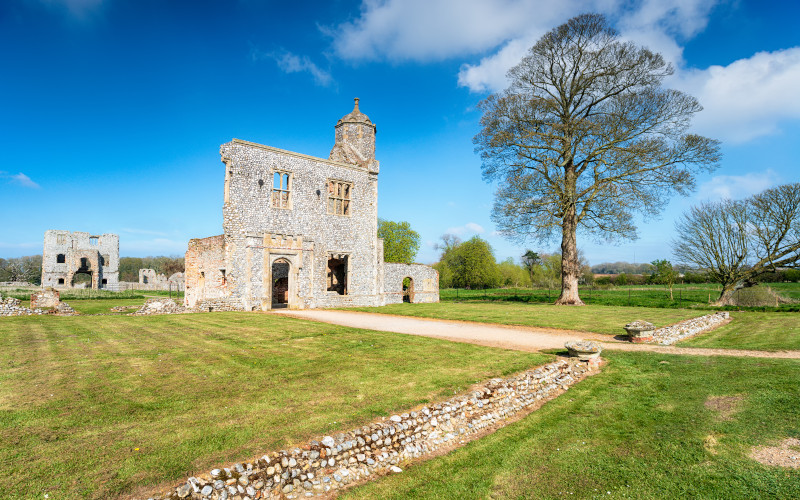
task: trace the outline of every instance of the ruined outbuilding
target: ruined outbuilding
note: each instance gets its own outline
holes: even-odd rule
[[[46,287],[83,287],[95,289],[105,288],[113,290],[118,289],[119,261],[119,236],[115,234],[92,235],[86,232],[74,232],[55,230],[47,230],[44,237],[42,272],[42,285]]]
[[[376,127],[360,109],[356,98],[354,110],[338,121],[335,127],[335,143],[327,160],[236,139],[221,146],[220,151],[225,168],[222,235],[190,240],[186,257],[185,304],[189,307],[206,310],[267,310],[274,307],[305,308],[348,306],[373,306],[403,302],[439,302],[438,273],[431,267],[419,264],[393,264],[383,262],[383,241],[377,237],[377,195],[379,163],[375,158]]]

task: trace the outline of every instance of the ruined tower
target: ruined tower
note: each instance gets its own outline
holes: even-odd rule
[[[335,128],[335,144],[329,156],[329,160],[358,165],[377,175],[379,169],[379,164],[375,157],[375,145],[376,127],[367,116],[359,110],[359,98],[355,98],[354,110],[337,121]]]

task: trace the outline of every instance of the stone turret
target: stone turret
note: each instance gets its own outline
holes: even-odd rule
[[[369,117],[359,110],[359,98],[355,98],[355,103],[353,111],[341,118],[335,126],[335,144],[329,156],[331,160],[358,165],[377,175],[379,169],[379,164],[375,157],[375,144],[376,126],[370,121]]]

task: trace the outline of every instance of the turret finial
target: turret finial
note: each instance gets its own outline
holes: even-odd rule
[[[360,100],[357,96],[355,99],[354,97],[355,104],[354,109],[355,111],[359,111],[359,102]]]

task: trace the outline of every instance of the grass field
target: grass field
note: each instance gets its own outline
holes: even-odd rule
[[[451,320],[473,321],[487,323],[553,328],[592,332],[610,335],[624,334],[623,325],[638,319],[649,321],[659,327],[704,314],[704,311],[656,308],[633,308],[613,306],[560,307],[547,304],[533,304],[514,302],[441,302],[429,304],[394,304],[381,307],[365,308],[354,308],[359,311]]]
[[[444,303],[430,304],[397,304],[372,308],[358,308],[359,311],[408,316],[534,327],[558,328],[570,330],[587,331],[610,335],[624,334],[623,325],[636,319],[642,319],[661,327],[686,319],[699,316],[710,312],[689,309],[636,308],[604,306],[565,307],[542,304],[529,304],[510,302],[480,302]],[[733,311],[731,315],[732,321],[727,325],[680,343],[681,346],[763,350],[800,350],[800,315],[792,312],[767,312]]]
[[[731,316],[733,320],[728,324],[698,336],[679,343],[679,346],[694,347],[765,350],[773,351],[780,350],[800,350],[800,315],[796,313],[731,312]]]
[[[668,499],[679,498],[735,499],[772,498],[800,498],[800,471],[764,466],[747,457],[751,446],[772,445],[788,437],[800,437],[800,361],[756,360],[736,358],[689,357],[615,352],[607,355],[609,362],[601,374],[590,378],[521,421],[438,459],[406,467],[404,472],[355,489],[344,498],[384,499],[497,498],[533,499],[602,498]],[[721,396],[731,399],[714,400]]]
[[[671,300],[667,287],[660,285],[591,286],[580,286],[580,298],[587,304],[594,305],[639,307],[717,309],[709,304],[719,297],[721,289],[717,284],[675,284]],[[532,288],[500,288],[481,290],[449,289],[440,289],[440,299],[444,302],[479,301],[498,301],[551,304],[558,298],[560,289]],[[797,311],[800,307],[800,283],[771,283],[759,285],[734,296],[738,307],[749,307],[747,297],[755,291],[766,293],[766,288],[795,303],[780,304],[767,303],[759,308],[780,311]]]
[[[385,334],[253,313],[210,313],[202,314],[141,317],[112,316],[0,318],[0,463],[4,464],[0,491],[24,498],[107,498],[136,491],[136,486],[178,481],[193,473],[283,447],[336,430],[347,429],[416,404],[445,397],[487,378],[515,372],[548,361],[552,356],[479,347],[419,337]]]
[[[359,330],[269,315],[246,313],[205,313],[201,314],[144,317],[110,316],[0,318],[0,463],[6,464],[0,490],[27,498],[108,498],[178,481],[197,472],[355,426],[423,402],[442,399],[490,377],[512,373],[548,361],[551,356],[487,348],[425,338]],[[800,498],[800,472],[765,467],[746,458],[749,447],[800,435],[800,361],[672,356],[613,352],[604,354],[610,361],[602,373],[582,383],[522,421],[447,456],[408,468],[404,473],[351,492],[357,498],[607,498]],[[575,308],[515,302],[466,302],[433,304],[403,304],[365,310],[428,317],[551,327],[620,334],[622,324],[643,318],[660,326],[706,312],[693,310],[594,306]],[[733,312],[733,323],[681,345],[757,349],[800,349],[800,324],[795,313]],[[139,305],[144,299],[89,299],[69,302],[82,313],[103,312],[115,305]],[[730,421],[704,406],[712,396],[730,396],[737,400]]]

